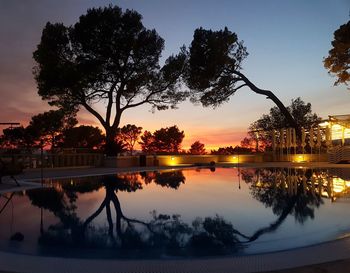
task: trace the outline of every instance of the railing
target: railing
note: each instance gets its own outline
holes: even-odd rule
[[[42,158],[40,154],[4,154],[0,155],[1,158],[5,161],[12,162],[16,164],[22,164],[26,168],[41,168],[41,166],[45,168],[71,167],[86,166],[102,166],[104,157],[102,154],[94,153],[72,153],[70,154],[44,154]]]
[[[350,146],[337,146],[339,147],[334,147],[330,150],[329,155],[329,160],[331,163],[350,162]]]

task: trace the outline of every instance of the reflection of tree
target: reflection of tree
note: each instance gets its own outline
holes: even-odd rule
[[[251,193],[254,198],[263,203],[267,207],[271,207],[274,214],[278,216],[276,220],[268,226],[259,229],[250,237],[248,241],[253,241],[257,239],[263,234],[274,231],[284,222],[288,215],[293,215],[296,221],[302,224],[309,218],[314,219],[314,209],[320,206],[323,202],[320,196],[314,193],[315,185],[309,186],[306,182],[311,179],[311,174],[307,172],[303,173],[296,170],[283,170],[259,169],[257,170],[241,170],[242,177],[250,186]]]
[[[238,251],[242,247],[236,235],[241,235],[232,225],[219,216],[202,219],[197,219],[190,225],[182,221],[180,215],[173,215],[159,214],[153,210],[150,221],[144,221],[127,217],[124,213],[117,195],[120,191],[132,192],[143,188],[138,175],[125,174],[116,176],[109,176],[101,178],[100,183],[84,187],[84,183],[73,182],[64,184],[59,187],[28,191],[28,195],[33,205],[53,212],[61,222],[51,226],[41,234],[39,241],[40,245],[61,245],[73,247],[98,247],[118,249],[123,251],[116,251],[118,256],[127,257],[135,255],[143,255],[152,257],[164,255],[205,255],[226,254]],[[101,186],[105,189],[105,194],[101,203],[93,214],[83,220],[78,218],[75,213],[76,208],[74,204],[76,200],[69,197],[74,193],[94,191]],[[180,171],[172,175],[155,175],[153,180],[163,186],[178,188],[185,178]],[[107,217],[107,226],[98,227],[93,221],[105,210]],[[115,213],[115,222],[112,220]],[[140,253],[141,249],[147,250]]]
[[[158,171],[152,172],[142,172],[141,175],[146,184],[153,182],[160,186],[165,187],[176,189],[178,189],[182,183],[183,184],[184,184],[186,179],[183,173],[184,172],[177,170],[179,171],[174,171],[156,172]]]
[[[155,183],[162,186],[162,187],[166,187],[176,189],[178,189],[181,184],[184,183],[185,183],[185,176],[184,176],[182,171],[174,171],[170,172],[165,172],[157,173],[154,180]]]
[[[113,224],[111,208],[111,203],[113,204],[115,209],[116,215],[116,231],[118,236],[123,243],[122,220],[126,221],[130,229],[132,228],[131,223],[137,223],[142,224],[148,227],[147,223],[133,219],[129,219],[123,214],[119,200],[116,194],[118,191],[122,191],[133,192],[139,189],[143,189],[141,183],[137,180],[135,176],[131,175],[127,175],[125,176],[108,176],[103,178],[103,182],[105,189],[105,195],[104,199],[98,209],[89,217],[84,221],[83,226],[83,231],[84,233],[89,224],[106,208],[107,219],[109,228],[108,229],[108,233],[112,240],[115,241],[113,230]]]
[[[277,170],[270,169],[252,170],[243,169],[239,172],[243,180],[250,185],[250,190],[253,197],[271,209],[277,216],[275,221],[264,227],[259,228],[250,236],[245,235],[234,228],[232,224],[219,216],[196,219],[190,224],[184,223],[179,215],[173,215],[159,214],[153,211],[150,220],[136,219],[128,217],[125,213],[118,197],[118,192],[134,192],[143,188],[143,184],[155,183],[162,186],[177,189],[185,182],[185,177],[181,171],[169,172],[151,172],[136,174],[125,174],[95,178],[87,183],[82,180],[69,180],[64,183],[56,184],[54,188],[46,188],[26,192],[33,205],[50,211],[59,219],[58,223],[49,226],[47,230],[43,229],[39,240],[40,245],[59,245],[79,247],[98,247],[115,249],[118,257],[126,257],[144,255],[151,257],[166,255],[212,255],[233,253],[240,250],[244,243],[257,240],[260,236],[277,230],[290,214],[301,224],[310,218],[314,218],[314,209],[323,203],[316,190],[323,185],[315,180],[316,175],[310,171],[281,169]],[[76,214],[76,202],[79,195],[99,190],[104,192],[101,202],[93,213],[85,219],[79,218]],[[105,226],[98,225],[94,220],[103,215],[105,210],[107,222]],[[323,176],[319,172],[316,176]]]
[[[66,241],[68,234],[71,234],[70,238],[77,238],[79,233],[78,229],[76,227],[80,225],[80,221],[76,214],[74,210],[76,209],[75,205],[67,201],[63,191],[59,189],[55,188],[43,188],[39,189],[35,189],[31,190],[26,193],[30,200],[33,205],[51,212],[61,221],[55,225],[50,225],[47,231],[44,230],[43,217],[43,212],[41,209],[41,216],[40,231],[39,244],[56,245],[60,245]],[[74,244],[74,241],[70,240],[69,245]]]
[[[71,180],[70,182],[64,183],[60,183],[64,192],[72,203],[77,201],[78,195],[78,194],[89,193],[89,192],[98,191],[103,185],[100,180],[95,177],[87,177],[89,178]]]

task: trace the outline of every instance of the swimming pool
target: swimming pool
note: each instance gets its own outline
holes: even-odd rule
[[[344,169],[307,169],[303,168],[289,169],[269,168],[265,169],[229,168],[174,170],[118,174],[109,176],[45,180],[45,187],[22,192],[6,193],[0,200],[0,249],[11,252],[52,256],[98,258],[164,258],[168,259],[194,257],[232,255],[245,255],[290,249],[324,242],[347,236],[350,230],[350,220],[348,216],[350,201],[348,194],[350,187],[348,171]]]

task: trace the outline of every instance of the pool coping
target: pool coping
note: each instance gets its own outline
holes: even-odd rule
[[[280,270],[341,260],[350,258],[350,237],[345,238],[316,245],[276,252],[255,255],[213,258],[165,260],[120,260],[98,259],[86,259],[66,258],[38,256],[0,252],[0,270],[9,272],[34,273],[46,273],[49,271],[53,273],[72,272],[78,272],[93,273],[100,272],[109,273],[122,272],[126,273],[137,272],[143,273],[154,272],[162,273],[189,272],[235,272],[239,273],[252,272],[258,272]]]

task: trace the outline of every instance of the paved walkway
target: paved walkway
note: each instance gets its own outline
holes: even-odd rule
[[[80,272],[93,273],[102,272],[106,273],[127,272],[138,272],[142,273],[151,272],[216,272],[268,272],[291,273],[300,272],[323,273],[350,272],[350,237],[339,240],[313,246],[291,250],[257,255],[221,258],[184,260],[104,260],[82,259],[72,259],[23,255],[4,252],[0,252],[0,273],[16,272],[23,273],[51,273]],[[155,168],[125,168],[121,169],[111,168],[71,168],[67,169],[44,169],[44,178],[84,176],[111,174],[119,172],[151,170]],[[24,187],[33,187],[37,185],[33,180],[40,181],[41,174],[40,170],[27,170],[17,177]],[[296,163],[292,166],[331,168],[350,168],[350,165],[321,163],[310,163],[304,164]],[[241,165],[248,167],[291,167],[291,163],[269,163],[247,164]],[[5,186],[0,184],[0,190],[6,191],[18,189],[15,185],[9,187],[7,182]],[[220,164],[217,166],[237,166],[233,164]],[[7,187],[1,190],[1,186]]]

